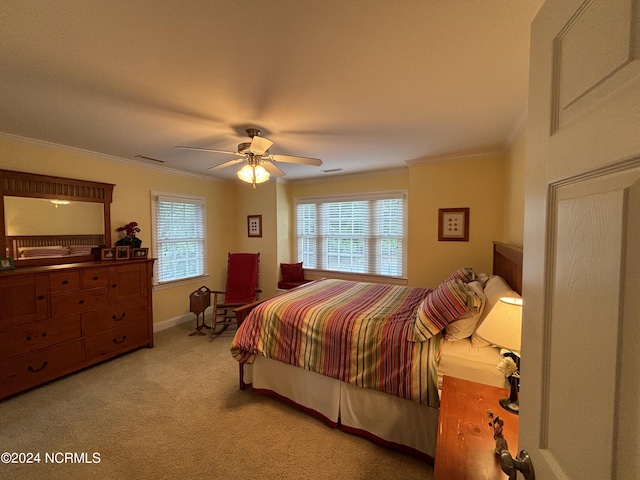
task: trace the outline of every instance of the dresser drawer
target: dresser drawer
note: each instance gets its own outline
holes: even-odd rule
[[[30,324],[14,328],[4,332],[0,336],[0,360],[4,360],[22,354],[28,353],[81,337],[81,319],[80,315],[73,316],[31,323]]]
[[[52,317],[64,316],[72,314],[79,313],[107,306],[109,302],[109,293],[107,287],[85,290],[70,294],[55,296],[51,298]]]
[[[81,274],[82,278],[82,288],[86,289],[90,288],[103,287],[107,287],[109,284],[109,280],[108,269],[104,268],[90,268],[88,269],[83,269]]]
[[[133,323],[92,336],[85,337],[85,361],[92,362],[98,360],[145,345],[150,345],[151,343],[148,337],[149,325],[145,324]]]
[[[48,381],[76,370],[82,362],[82,340],[72,342],[12,359],[0,362],[0,398]]]
[[[119,305],[115,305],[85,313],[82,316],[83,331],[84,335],[94,335],[109,329],[115,328],[134,322],[148,324],[148,314],[146,302],[139,302]]]
[[[56,294],[74,292],[80,290],[81,285],[80,280],[80,271],[76,270],[68,271],[52,273],[49,275],[50,291],[51,294]]]
[[[48,275],[13,275],[0,278],[0,331],[16,326],[48,318],[49,312]]]

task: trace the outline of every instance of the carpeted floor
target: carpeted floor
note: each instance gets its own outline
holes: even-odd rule
[[[154,349],[142,349],[0,402],[0,452],[24,453],[17,461],[27,460],[29,454],[39,454],[39,463],[12,464],[0,463],[0,479],[188,479],[199,478],[222,479],[432,479],[432,467],[421,460],[383,448],[367,440],[328,427],[318,420],[276,399],[239,390],[237,380],[238,365],[228,352],[232,331],[210,343],[206,337],[189,337],[192,324],[184,324],[156,333]]]

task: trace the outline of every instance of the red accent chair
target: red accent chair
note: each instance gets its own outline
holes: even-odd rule
[[[231,324],[235,322],[235,316],[234,309],[257,300],[261,291],[259,287],[259,260],[260,254],[246,253],[228,253],[228,259],[226,287],[224,291],[211,291],[213,295],[213,321],[211,332],[211,337],[221,334]]]

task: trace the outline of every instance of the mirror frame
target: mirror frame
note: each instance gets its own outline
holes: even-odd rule
[[[99,203],[103,204],[105,246],[111,246],[111,227],[110,206],[112,202],[113,189],[115,185],[111,184],[60,177],[7,170],[0,170],[0,245],[5,249],[0,256],[5,257],[9,247],[6,236],[6,231],[4,201],[5,196],[40,198]],[[16,262],[16,268],[29,266],[54,265],[69,263],[78,263],[97,260],[93,255],[66,257],[38,259],[27,259]]]

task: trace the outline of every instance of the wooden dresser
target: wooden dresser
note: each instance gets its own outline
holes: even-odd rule
[[[26,268],[0,272],[0,399],[137,348],[153,346],[152,292],[151,285],[153,259],[95,262]]]

